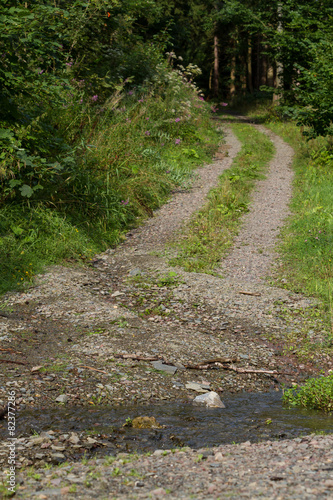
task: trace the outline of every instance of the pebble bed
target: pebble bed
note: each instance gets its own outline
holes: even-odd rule
[[[124,453],[105,459],[97,459],[89,460],[85,463],[66,463],[58,468],[48,469],[36,467],[29,478],[25,473],[17,475],[20,486],[16,494],[16,498],[35,498],[41,500],[51,498],[70,498],[89,499],[93,497],[103,499],[176,498],[214,499],[225,498],[233,498],[277,500],[288,499],[299,500],[319,498],[326,499],[333,499],[333,436],[311,436],[278,442],[267,441],[258,445],[247,442],[236,445],[227,445],[210,449],[194,449],[157,450],[150,456],[135,456]]]

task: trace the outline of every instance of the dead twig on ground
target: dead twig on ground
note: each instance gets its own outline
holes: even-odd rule
[[[207,369],[221,368],[225,370],[229,370],[234,371],[238,373],[252,373],[256,374],[279,375],[293,375],[292,373],[286,372],[280,372],[276,370],[257,369],[251,368],[243,368],[234,366],[232,363],[239,361],[238,358],[227,359],[217,358],[216,359],[205,361],[196,365],[189,364],[184,366],[188,369],[209,370]]]
[[[241,368],[236,367],[233,365],[219,365],[224,369],[231,370],[240,373],[252,373],[259,374],[280,375],[282,374],[287,375],[294,375],[288,372],[280,372],[276,370],[255,369],[249,368]]]
[[[190,369],[208,369],[214,367],[218,363],[222,364],[226,363],[233,363],[239,361],[239,358],[215,358],[211,360],[203,361],[195,365],[191,364],[189,364],[185,365],[185,368]]]
[[[158,356],[145,357],[140,355],[134,354],[118,354],[114,355],[115,358],[128,359],[142,361],[157,361],[163,359],[162,357]]]
[[[25,365],[28,364],[23,362],[11,360],[1,359],[0,358],[0,362],[7,363],[17,364],[21,365]]]
[[[0,348],[0,351],[7,352],[15,353],[18,354],[22,354],[22,352],[18,351],[13,350],[15,349],[9,348]]]
[[[90,369],[90,370],[99,372],[104,374],[108,374],[108,372],[98,369],[96,369],[96,368],[84,365],[80,365],[82,366],[79,366],[79,368],[83,368]]]

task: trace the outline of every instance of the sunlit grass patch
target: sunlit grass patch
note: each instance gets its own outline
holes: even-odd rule
[[[283,284],[296,291],[316,296],[321,299],[331,322],[333,317],[333,173],[333,153],[327,140],[320,138],[306,142],[296,125],[292,123],[276,123],[269,125],[271,129],[279,134],[294,147],[296,153],[294,163],[295,176],[294,185],[294,195],[291,205],[292,215],[282,232],[281,252],[282,256],[282,265],[279,271],[279,280],[283,279]]]
[[[333,412],[333,373],[330,373],[327,377],[312,378],[308,379],[304,386],[291,388],[284,391],[283,398],[284,403],[294,406],[299,406],[311,409],[321,410],[327,412]]]
[[[45,265],[73,259],[80,261],[88,261],[97,250],[96,244],[88,239],[86,235],[63,215],[41,206],[30,209],[21,207],[8,206],[0,209],[0,253],[3,257],[0,268],[0,293],[12,288],[21,289],[24,284],[29,284],[37,273],[41,271]]]

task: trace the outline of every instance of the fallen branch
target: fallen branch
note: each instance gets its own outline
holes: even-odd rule
[[[22,352],[18,351],[13,350],[15,349],[9,348],[0,348],[0,351],[7,352],[15,353],[20,354],[22,354]]]
[[[239,358],[237,357],[233,358],[215,358],[210,360],[204,361],[200,364],[206,364],[221,363],[231,363],[238,362],[239,360]]]
[[[218,358],[214,360],[205,361],[197,365],[186,365],[185,367],[188,369],[195,369],[204,370],[213,369],[217,367],[225,370],[229,370],[234,371],[240,373],[251,373],[260,374],[277,375],[281,374],[288,375],[294,375],[288,372],[281,372],[274,370],[265,370],[261,369],[245,368],[237,367],[229,363],[240,361],[236,358],[223,360]]]
[[[142,361],[157,361],[163,359],[159,356],[144,357],[139,355],[133,354],[118,354],[114,355],[115,358],[128,359]]]
[[[190,369],[207,369],[215,367],[213,366],[218,366],[217,363],[223,364],[226,363],[231,363],[239,361],[239,359],[237,358],[215,358],[215,359],[204,361],[196,365],[190,365],[192,364],[185,365],[185,368]]]
[[[83,368],[90,369],[90,370],[99,372],[104,374],[108,374],[108,372],[94,368],[89,366],[83,365],[82,365],[78,368]]]
[[[261,296],[261,293],[254,292],[240,291],[238,293],[246,295],[255,296]]]
[[[266,370],[258,369],[260,370],[248,368],[239,368],[232,365],[227,366],[221,365],[220,366],[224,369],[231,370],[240,373],[251,373],[277,375],[281,374],[290,375],[294,375],[288,372],[280,372],[276,370]]]
[[[0,358],[0,362],[7,363],[18,364],[23,365],[25,365],[28,364],[23,362],[11,360],[1,359]]]
[[[206,370],[211,368],[215,368],[216,366],[217,365],[207,364],[205,365],[185,365],[186,370],[187,369],[191,369]]]

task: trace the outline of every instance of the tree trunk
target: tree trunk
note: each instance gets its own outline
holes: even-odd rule
[[[231,100],[235,95],[236,89],[235,84],[236,66],[236,56],[235,53],[232,57],[231,62],[230,81],[230,94]]]
[[[218,97],[219,91],[219,42],[218,37],[215,33],[214,38],[214,72],[213,87],[213,91],[214,97]]]
[[[260,35],[257,35],[256,60],[256,89],[259,90],[260,84],[261,63],[260,50]]]
[[[247,70],[246,72],[247,64],[247,58],[246,54],[244,55],[242,55],[242,69],[240,75],[241,90],[243,95],[247,94],[246,93],[247,87]]]
[[[267,60],[267,54],[263,54],[262,56],[261,75],[261,85],[267,85],[267,71],[268,67]],[[265,48],[266,50],[266,47]]]
[[[253,82],[252,77],[253,79],[252,72],[252,45],[250,37],[248,40],[247,65],[247,77],[248,91],[249,89],[250,93],[253,93]]]
[[[271,62],[270,61],[268,65],[267,76],[267,85],[271,87],[275,86],[274,85],[275,77],[274,72],[274,68]]]
[[[283,66],[282,62],[278,60],[276,64],[276,72],[274,86],[276,90],[281,86],[281,78],[283,71]],[[282,31],[282,19],[281,21],[282,14],[281,3],[279,3],[278,6],[278,27],[277,29],[280,34]],[[280,99],[281,95],[277,92],[273,94],[273,102],[277,104]]]

